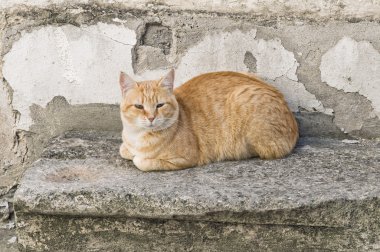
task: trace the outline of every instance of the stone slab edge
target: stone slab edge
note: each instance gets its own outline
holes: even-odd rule
[[[376,141],[351,146],[338,140],[302,140],[294,155],[285,159],[275,161],[264,164],[258,159],[224,163],[217,163],[201,168],[196,168],[170,173],[142,173],[133,166],[132,162],[123,160],[117,154],[120,139],[114,138],[94,139],[79,135],[78,138],[57,139],[48,149],[44,157],[36,162],[26,172],[15,197],[16,212],[43,215],[133,217],[138,218],[207,220],[227,222],[258,223],[285,223],[295,225],[344,226],[351,222],[366,219],[359,216],[380,216],[379,188],[375,182],[379,174],[374,162],[379,154],[379,145]],[[247,183],[255,178],[269,182],[267,193],[275,193],[271,197],[260,190],[242,186],[240,190],[247,190],[240,199],[232,183]],[[303,179],[318,186],[318,180],[325,176],[330,182],[324,181],[320,188],[311,188],[305,184],[305,190],[301,190],[293,183],[299,183]],[[306,163],[310,158],[319,164],[315,166],[323,169],[313,172],[311,163]],[[340,176],[347,176],[345,182],[331,183]],[[276,166],[289,167],[289,173],[282,169],[276,170]],[[328,194],[323,187],[332,188],[335,193]],[[346,165],[351,166],[345,168],[339,163],[348,158]],[[328,159],[335,157],[337,160],[325,161],[321,160],[322,155]],[[265,176],[273,177],[277,182],[271,182]],[[366,179],[367,187],[359,186]],[[199,186],[192,186],[187,183],[195,183]],[[334,171],[335,164],[341,166]],[[79,175],[83,180],[75,180]],[[346,216],[356,214],[356,218]],[[207,181],[212,184],[204,186]],[[365,161],[360,161],[360,155]],[[310,181],[309,176],[315,178]],[[331,173],[328,177],[325,172]]]

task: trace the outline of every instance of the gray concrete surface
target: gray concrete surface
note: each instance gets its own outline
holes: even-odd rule
[[[117,77],[121,69],[138,79],[156,78],[174,66],[177,72],[176,87],[190,78],[205,71],[230,70],[254,72],[277,87],[284,93],[291,108],[298,115],[303,136],[331,136],[343,138],[378,138],[380,134],[379,52],[380,48],[379,15],[379,2],[367,0],[358,2],[353,0],[335,1],[226,1],[188,1],[172,0],[156,2],[142,1],[98,1],[84,0],[66,1],[44,0],[18,1],[0,1],[0,143],[0,195],[4,194],[16,184],[25,167],[39,157],[45,144],[53,137],[72,129],[85,129],[119,131],[121,126],[117,106],[120,99]]]
[[[162,172],[144,173],[135,168],[131,162],[123,160],[116,153],[121,140],[115,133],[90,131],[86,132],[69,132],[54,140],[35,163],[27,170],[15,195],[15,204],[19,242],[22,248],[29,250],[57,250],[68,248],[72,251],[80,251],[86,248],[91,251],[118,250],[150,250],[189,251],[193,250],[228,251],[233,248],[239,248],[243,251],[257,249],[266,250],[305,251],[309,249],[320,251],[376,250],[380,248],[380,185],[380,142],[365,140],[350,142],[338,140],[315,138],[302,138],[293,154],[283,159],[268,161],[256,159],[220,163],[174,172]]]

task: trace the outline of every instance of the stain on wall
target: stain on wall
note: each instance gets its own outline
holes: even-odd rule
[[[248,69],[250,73],[256,73],[257,71],[257,60],[250,51],[246,51],[245,55],[244,56],[244,63]]]

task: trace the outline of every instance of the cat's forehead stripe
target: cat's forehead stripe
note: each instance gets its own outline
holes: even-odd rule
[[[147,82],[143,82],[139,83],[140,90],[142,94],[142,103],[155,103],[158,101],[157,92],[158,90],[156,86],[156,83],[152,81],[145,81]]]

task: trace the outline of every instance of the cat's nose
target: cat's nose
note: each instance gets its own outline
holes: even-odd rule
[[[152,121],[156,118],[154,117],[148,117],[148,119],[150,122],[154,122]]]

